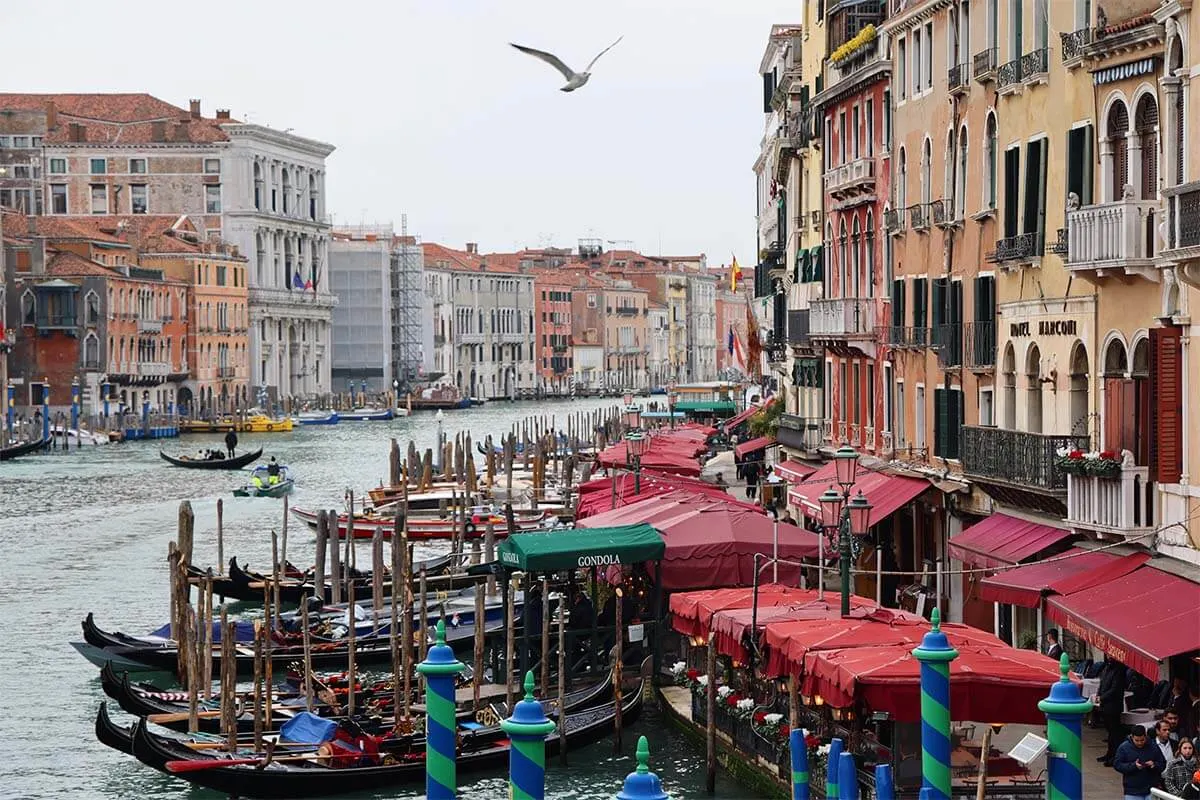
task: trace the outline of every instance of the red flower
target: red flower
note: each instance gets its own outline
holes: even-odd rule
[[[808,734],[805,738],[805,746],[809,749],[814,749],[820,745],[821,741],[820,737],[814,734]]]
[[[1080,450],[1076,449],[1069,452],[1068,454],[1068,458],[1073,459],[1084,459],[1084,453]]]
[[[779,727],[779,735],[783,738],[787,738],[790,734],[790,728],[788,724],[782,723]]]
[[[727,706],[731,708],[736,707],[739,698],[738,698],[736,694],[730,693],[726,699]]]
[[[753,719],[754,723],[761,725],[765,723],[766,712],[755,712]]]
[[[1100,458],[1108,460],[1117,460],[1117,455],[1114,451],[1110,450],[1105,450],[1100,453]]]
[[[688,669],[686,674],[689,681],[693,681],[697,680],[698,676],[698,670],[693,668],[694,669]]]

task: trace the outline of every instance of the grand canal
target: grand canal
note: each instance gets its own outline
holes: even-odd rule
[[[196,472],[169,467],[158,455],[159,445],[170,453],[220,445],[216,434],[163,442],[118,444],[7,462],[0,467],[0,736],[6,751],[0,761],[0,798],[197,798],[218,796],[157,773],[99,743],[92,734],[96,708],[104,698],[95,668],[72,650],[67,642],[80,639],[80,621],[91,610],[102,627],[142,634],[167,621],[169,605],[165,563],[168,542],[174,537],[179,501],[190,499],[196,516],[194,562],[203,565],[216,564],[216,500],[224,497],[224,553],[257,566],[270,564],[270,531],[282,526],[282,500],[233,498],[230,491],[245,479],[245,473]],[[434,444],[437,427],[432,414],[421,413],[389,423],[345,423],[329,428],[304,428],[290,434],[242,435],[239,450],[263,448],[294,470],[298,483],[290,503],[303,507],[342,507],[345,489],[362,491],[387,479],[389,437],[425,448]],[[638,733],[650,736],[653,766],[675,800],[703,796],[703,755],[650,710],[627,732],[623,756],[614,756],[610,739],[571,754],[569,768],[549,770],[547,795],[556,798],[612,798],[633,766],[633,749]],[[500,403],[445,415],[446,435],[468,428],[477,440],[506,432],[515,421],[537,414],[563,422],[570,413],[611,405],[613,401],[581,400],[534,403]],[[508,794],[503,773],[460,776],[461,797],[494,798]],[[289,524],[288,559],[311,565],[314,537],[304,528]],[[423,796],[423,786],[401,786],[385,793],[355,797],[417,798]],[[717,798],[746,797],[745,789],[719,781]]]

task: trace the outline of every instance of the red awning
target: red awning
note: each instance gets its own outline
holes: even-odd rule
[[[750,454],[764,449],[769,446],[775,444],[775,438],[771,436],[758,437],[737,445],[734,449],[735,458],[741,459]]]
[[[747,587],[673,593],[670,599],[670,610],[672,617],[672,626],[676,631],[685,635],[707,637],[712,616],[718,611],[731,608],[751,608],[753,601],[753,589]],[[791,605],[810,601],[817,598],[816,590],[803,589],[773,584],[762,584],[758,591],[758,609],[781,605]]]
[[[1025,520],[1000,513],[996,513],[949,540],[949,551],[951,556],[975,567],[993,568],[1018,564],[1071,535],[1068,530]]]
[[[872,525],[882,521],[930,488],[928,481],[896,475],[888,475],[860,467],[857,483],[851,489],[855,495],[861,491],[872,505],[871,520]],[[836,466],[831,461],[789,491],[789,503],[800,508],[805,515],[815,520],[821,520],[819,497],[832,484],[836,490]]]
[[[731,432],[736,426],[745,422],[757,412],[767,407],[774,402],[775,398],[770,398],[764,404],[756,406],[751,405],[723,422],[722,425],[724,432]]]
[[[1073,634],[1152,680],[1159,679],[1161,662],[1172,656],[1200,649],[1200,625],[1197,621],[1197,611],[1200,607],[1200,584],[1146,565],[1113,580],[1067,595],[1046,598],[1046,615]]]
[[[721,487],[682,475],[668,475],[644,468],[639,480],[631,473],[623,472],[615,476],[594,479],[578,486],[579,499],[576,512],[576,521],[655,497],[678,491],[685,491],[695,496],[707,496],[738,503]],[[749,508],[758,508],[752,504],[742,504]]]
[[[808,477],[814,474],[817,470],[816,466],[793,460],[788,460],[775,464],[773,468],[776,475],[790,483],[800,483]]]
[[[807,601],[758,609],[756,615],[753,608],[725,609],[712,614],[711,628],[716,638],[716,646],[719,653],[743,662],[748,661],[747,642],[746,634],[750,631],[752,625],[756,627],[756,635],[775,626],[805,622],[827,627],[843,622],[840,613],[840,595],[828,591],[824,598],[816,597]],[[908,615],[908,612],[880,609],[873,599],[856,595],[850,595],[851,617],[857,620],[870,615],[879,613]]]
[[[1149,554],[1133,554],[1122,557],[1109,552],[1084,550],[1073,548],[1045,563],[1033,563],[1014,569],[1006,570],[982,580],[980,595],[982,599],[1030,608],[1039,608],[1043,595],[1056,594],[1069,594],[1107,582],[1133,571],[1149,560]]]
[[[951,719],[963,721],[1044,724],[1045,717],[1036,704],[1045,697],[1050,685],[1060,679],[1059,667],[1056,661],[1033,651],[1016,649],[1006,646],[966,646],[959,648],[959,656],[950,663]],[[806,695],[820,695],[825,703],[838,708],[847,708],[861,702],[865,713],[887,712],[894,721],[917,722],[920,718],[920,666],[909,645],[812,651],[805,656],[804,675],[801,692]]]

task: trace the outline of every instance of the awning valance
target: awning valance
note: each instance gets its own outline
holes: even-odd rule
[[[805,463],[792,460],[787,460],[776,464],[773,468],[776,475],[790,483],[800,483],[817,471],[817,467]]]
[[[881,522],[930,488],[930,484],[924,480],[896,475],[887,475],[860,467],[857,483],[850,490],[856,495],[861,491],[872,505],[871,525]],[[789,503],[800,508],[805,515],[815,520],[821,520],[819,497],[832,484],[836,490],[836,464],[830,462],[805,479],[803,483],[792,488],[789,493]]]
[[[1017,564],[1072,535],[1068,530],[1030,521],[1000,513],[996,513],[969,528],[961,534],[949,540],[949,551],[951,556],[975,567],[999,567]]]
[[[511,535],[500,544],[497,554],[501,565],[510,570],[545,572],[572,569],[583,567],[632,564],[662,559],[666,545],[657,530],[646,523],[616,527],[523,533]]]
[[[1038,609],[1045,594],[1068,594],[1107,582],[1130,572],[1144,564],[1149,558],[1149,554],[1135,554],[1122,557],[1108,552],[1084,550],[1074,548],[1044,563],[1033,563],[989,576],[981,582],[980,593],[981,599]]]
[[[762,450],[770,446],[775,444],[775,438],[771,436],[762,436],[747,441],[738,445],[734,449],[734,454],[739,459],[745,458],[748,455]]]

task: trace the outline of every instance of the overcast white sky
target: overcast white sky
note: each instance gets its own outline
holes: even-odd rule
[[[751,169],[762,133],[761,84],[756,72],[772,23],[798,21],[802,0],[395,0],[391,2],[222,0],[180,5],[148,0],[64,0],[1,4],[0,26],[8,30],[0,87],[29,92],[145,91],[186,108],[189,97],[200,97],[207,117],[218,107],[231,109],[234,116],[330,142],[339,148],[329,160],[329,207],[338,222],[395,222],[407,211],[410,232],[454,247],[475,240],[484,252],[543,245],[573,246],[581,236],[626,241],[648,254],[708,254],[710,264],[726,263],[732,250],[744,265],[755,262],[755,183]],[[507,46],[510,41],[554,52],[577,70],[621,34],[626,38],[598,62],[591,83],[573,94],[557,91],[564,81],[552,68]]]

